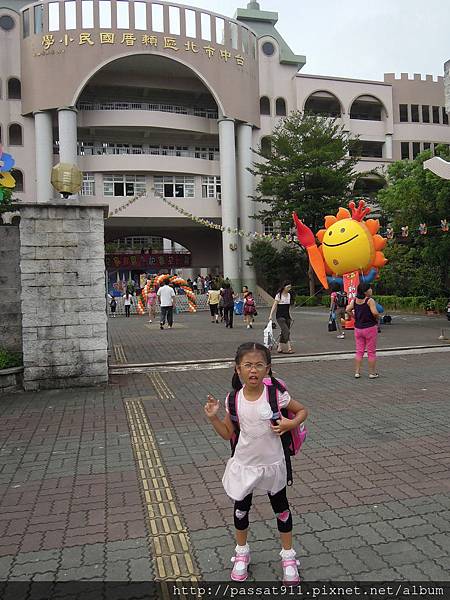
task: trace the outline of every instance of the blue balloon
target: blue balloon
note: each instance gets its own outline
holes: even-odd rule
[[[378,303],[376,303],[376,308],[379,314],[380,312],[380,314],[384,313],[384,309],[383,306]]]
[[[0,172],[9,172],[14,166],[15,162],[11,155],[10,155],[6,153],[2,153],[1,155],[0,153]]]

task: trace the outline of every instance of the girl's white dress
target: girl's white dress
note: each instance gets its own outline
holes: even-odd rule
[[[240,433],[234,456],[228,460],[222,482],[228,496],[234,500],[241,500],[256,490],[275,494],[284,488],[287,482],[287,474],[283,448],[280,436],[270,429],[272,412],[268,400],[268,393],[266,385],[262,394],[256,401],[247,401],[241,388],[237,398],[237,412],[239,420]],[[285,408],[291,399],[288,392],[279,395],[279,408]],[[225,407],[228,413],[228,397]]]

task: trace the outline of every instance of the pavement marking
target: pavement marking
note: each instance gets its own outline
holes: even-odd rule
[[[148,517],[148,522],[153,549],[153,558],[157,580],[187,580],[195,582],[200,580],[200,575],[194,563],[193,552],[187,529],[183,522],[181,512],[177,506],[174,492],[162,463],[157,444],[148,420],[143,404],[140,400],[126,400],[125,405],[131,436],[131,441],[137,467],[137,471],[143,490],[143,497]]]
[[[174,399],[175,396],[166,383],[158,371],[154,371],[146,375],[150,380],[158,395],[161,400]]]
[[[118,375],[136,373],[146,373],[149,378],[156,373],[161,377],[160,373],[176,371],[176,372],[205,370],[228,369],[234,365],[234,359],[223,359],[199,361],[196,362],[192,361],[168,363],[161,363],[134,365],[111,366],[109,370],[110,374]],[[314,362],[344,360],[354,359],[354,353],[343,352],[341,353],[332,353],[296,356],[292,355],[282,358],[278,356],[272,358],[272,364],[290,364],[306,362]],[[446,345],[410,348],[382,349],[377,349],[377,358],[382,359],[385,357],[393,356],[402,357],[408,355],[418,355],[434,353],[441,353],[450,352],[450,347]],[[163,399],[168,399],[167,395],[163,397],[159,396]]]
[[[123,346],[120,344],[113,346],[114,354],[117,363],[124,364],[128,362]]]

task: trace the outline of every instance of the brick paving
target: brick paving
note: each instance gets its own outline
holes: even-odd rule
[[[258,309],[258,316],[253,330],[246,330],[242,317],[235,316],[234,329],[225,329],[224,324],[212,324],[208,313],[203,311],[196,314],[183,313],[175,316],[174,329],[161,331],[158,322],[148,323],[148,318],[140,316],[109,318],[108,323],[110,343],[110,364],[125,362],[134,364],[173,361],[196,360],[215,358],[233,358],[238,344],[248,339],[263,342],[263,330],[267,323],[269,311],[265,308]],[[302,355],[323,352],[354,352],[353,331],[348,332],[345,340],[337,339],[335,334],[327,333],[328,311],[322,308],[300,308],[293,311],[292,341],[297,353]],[[450,338],[450,324],[444,316],[430,317],[419,315],[393,314],[393,325],[382,326],[382,332],[379,336],[378,348],[433,345],[441,344],[438,339],[442,328],[447,328],[447,337]],[[126,360],[117,360],[114,351],[114,345],[120,345],[123,349]],[[279,328],[274,332],[279,335]]]
[[[0,402],[0,580],[61,582],[74,580],[143,581],[154,580],[156,572],[141,486],[133,453],[124,402],[139,399],[144,406],[174,493],[178,510],[189,532],[194,565],[205,580],[228,580],[233,548],[232,504],[223,491],[221,479],[229,451],[227,444],[215,434],[203,415],[202,406],[209,391],[222,399],[229,388],[231,373],[226,369],[163,373],[162,377],[175,397],[162,400],[146,374],[114,376],[106,388],[3,395]],[[302,575],[307,580],[448,580],[448,557],[450,549],[450,406],[448,402],[448,352],[380,358],[380,380],[353,380],[350,360],[277,365],[277,374],[288,382],[291,392],[310,408],[309,438],[300,456],[293,460],[295,482],[289,493],[294,519],[295,544],[302,562]],[[252,509],[250,543],[253,551],[250,580],[280,580],[279,549],[275,521],[266,497],[256,498]],[[180,335],[183,330],[160,333]]]

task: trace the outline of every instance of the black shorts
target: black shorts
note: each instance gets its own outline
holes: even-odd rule
[[[219,304],[211,304],[209,305],[210,309],[211,316],[213,316],[218,315]]]

